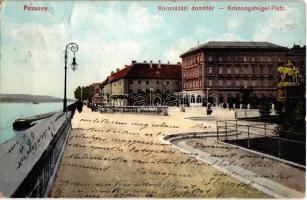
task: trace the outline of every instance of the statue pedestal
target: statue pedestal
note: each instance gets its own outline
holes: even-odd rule
[[[277,101],[279,101],[283,103],[284,104],[286,100],[287,96],[287,88],[283,86],[278,86],[277,91]]]
[[[298,94],[301,92],[298,91],[299,87],[297,86],[278,86],[277,91],[277,101],[279,101],[283,103],[288,99],[297,98],[298,98]]]
[[[279,101],[283,103],[284,105],[287,104],[287,105],[290,104],[296,105],[297,103],[298,102],[302,100],[304,101],[305,95],[305,88],[301,86],[278,86],[277,93],[277,101]],[[285,111],[289,110],[288,106],[285,106],[284,108],[284,112]]]

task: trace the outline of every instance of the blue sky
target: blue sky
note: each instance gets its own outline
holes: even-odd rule
[[[5,1],[1,6],[1,40],[0,93],[18,93],[51,95],[59,97],[63,96],[64,65],[64,50],[67,43],[76,42],[79,46],[79,51],[75,54],[79,65],[77,71],[68,70],[68,96],[73,98],[73,90],[79,85],[86,85],[96,82],[102,82],[115,68],[121,68],[126,64],[130,64],[132,59],[140,61],[149,60],[165,62],[169,61],[173,63],[180,61],[179,55],[189,49],[197,45],[198,41],[204,43],[212,40],[219,41],[266,41],[289,47],[294,44],[305,45],[305,2],[291,2],[265,1],[261,2],[231,1],[183,1],[74,1]],[[245,11],[238,12],[225,10],[201,11],[164,12],[157,9],[158,5],[165,6],[178,6],[183,5],[193,6],[210,5],[215,7],[240,6],[264,6],[281,5],[286,7],[286,11],[249,12]],[[24,5],[31,6],[48,6],[47,12],[24,11]],[[67,62],[71,63],[71,54]]]

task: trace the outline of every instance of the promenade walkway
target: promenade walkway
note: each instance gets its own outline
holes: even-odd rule
[[[245,182],[249,183],[260,190],[277,198],[303,198],[305,191],[305,170],[279,161],[266,156],[260,153],[256,153],[252,151],[247,151],[232,145],[221,142],[217,142],[215,138],[209,138],[195,139],[190,139],[176,140],[174,143],[180,148],[187,152],[194,153],[195,157],[207,163],[208,163],[224,172]]]
[[[178,133],[202,133],[215,131],[216,121],[208,120],[191,120],[191,118],[203,118],[205,112],[204,108],[187,108],[185,112],[180,112],[178,108],[170,108],[168,116],[141,115],[113,113],[106,113],[102,114],[85,109],[82,113],[76,113],[72,123],[73,129],[70,134],[69,140],[57,178],[52,193],[52,197],[170,197],[179,197],[228,198],[232,197],[241,198],[267,198],[271,196],[251,186],[253,184],[232,176],[228,173],[217,169],[212,165],[195,158],[195,152],[183,152],[176,146],[163,139],[166,135]],[[217,119],[234,119],[234,111],[214,109],[213,115]]]

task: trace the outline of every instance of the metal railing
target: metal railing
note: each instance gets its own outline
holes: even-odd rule
[[[71,128],[71,124],[70,113],[68,117],[57,132],[47,148],[44,152],[39,160],[35,164],[30,172],[11,197],[48,197],[49,193],[54,180],[55,175],[57,171],[59,163],[61,159],[65,145],[66,144],[68,135]]]
[[[217,140],[233,144],[239,146],[275,156],[276,157],[300,163],[305,165],[306,143],[305,141],[300,141],[278,137],[274,132],[274,128],[278,125],[274,124],[255,122],[237,120],[225,120],[216,122],[217,128]],[[287,134],[290,135],[301,135],[304,133],[299,133],[293,132],[283,131],[283,135]]]
[[[109,107],[101,107],[99,108],[100,112],[116,112],[129,113],[148,114],[155,114],[164,115],[168,115],[168,107],[166,106],[115,106],[111,106]]]
[[[278,123],[279,121],[279,115],[276,114],[275,111],[272,111],[270,114],[266,115],[261,115],[259,111],[260,110],[254,109],[236,109],[235,112],[235,118],[238,120],[254,121],[259,122],[274,123]]]
[[[225,120],[221,121],[217,121],[217,139],[220,140],[232,140],[243,139],[247,138],[249,140],[253,134],[253,138],[257,137],[261,137],[274,136],[274,135],[273,131],[276,125],[274,124],[261,123],[257,122],[252,122],[236,120]],[[230,136],[229,133],[233,133]]]
[[[259,111],[254,109],[236,109],[235,112],[235,118],[246,118],[255,117],[259,117],[260,115]]]

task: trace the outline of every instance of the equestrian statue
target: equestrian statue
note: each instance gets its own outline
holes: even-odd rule
[[[276,70],[280,73],[281,79],[281,80],[278,85],[279,86],[297,86],[299,85],[299,81],[298,80],[300,76],[300,74],[299,69],[295,67],[293,63],[292,63],[289,58],[287,65],[285,66],[281,66]]]

